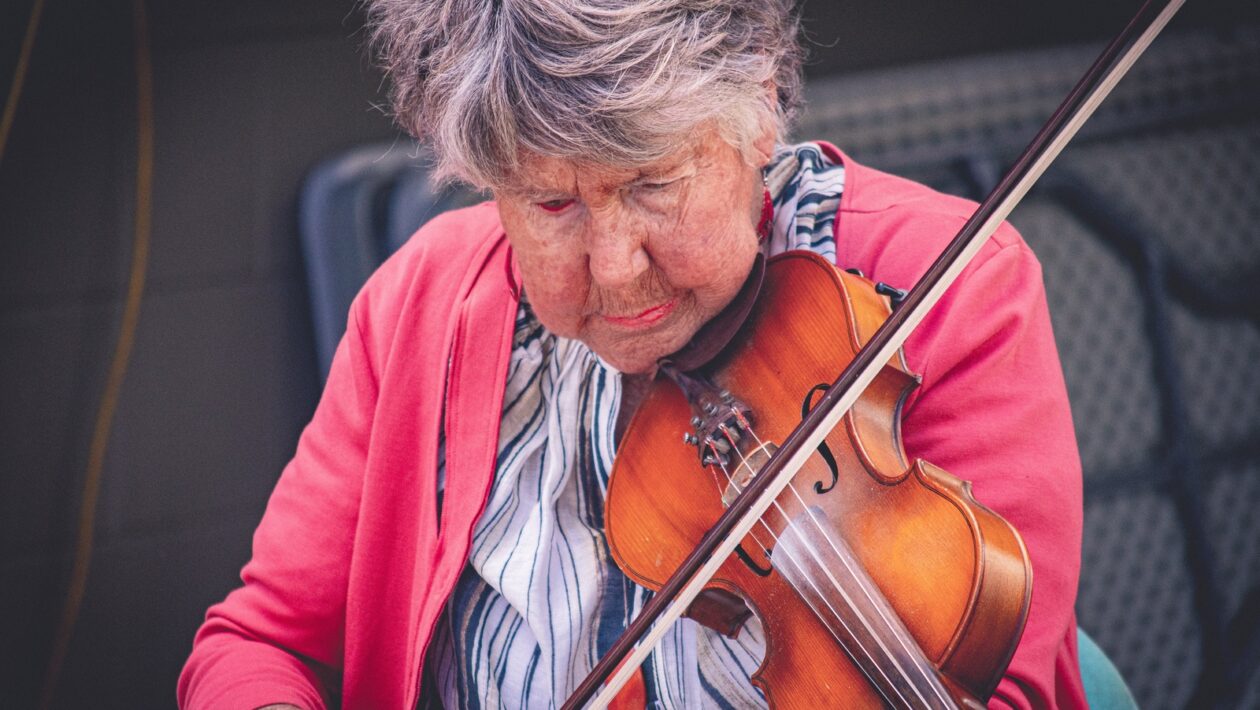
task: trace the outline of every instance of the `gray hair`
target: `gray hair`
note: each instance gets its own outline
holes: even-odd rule
[[[527,154],[630,167],[655,161],[682,147],[690,132],[706,121],[714,121],[723,139],[747,157],[753,140],[770,124],[782,140],[799,106],[801,53],[793,0],[366,0],[372,46],[392,83],[391,100],[394,119],[412,135],[433,145],[438,179],[457,178],[484,189],[508,186]]]

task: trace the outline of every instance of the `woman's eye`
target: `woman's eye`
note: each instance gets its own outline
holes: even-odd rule
[[[677,184],[677,180],[668,180],[668,181],[640,183],[640,187],[648,191],[659,191]]]
[[[563,210],[575,201],[572,199],[557,199],[537,203],[539,207],[546,211],[555,213]]]

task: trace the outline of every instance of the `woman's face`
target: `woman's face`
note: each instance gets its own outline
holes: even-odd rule
[[[528,160],[512,188],[496,192],[501,219],[521,270],[524,290],[537,317],[553,333],[583,341],[603,359],[624,373],[651,372],[656,360],[683,347],[694,333],[733,299],[747,275],[758,250],[757,226],[763,204],[761,174],[711,128],[698,132],[686,147],[658,162],[635,169],[620,169],[543,157]],[[774,143],[769,131],[753,148],[758,165],[768,161]]]

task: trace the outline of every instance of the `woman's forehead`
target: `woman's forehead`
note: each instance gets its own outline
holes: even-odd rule
[[[660,158],[632,166],[611,165],[597,161],[534,155],[525,156],[506,191],[516,195],[531,196],[563,192],[567,193],[616,190],[641,182],[666,177],[702,163],[726,147],[721,140],[703,139],[700,135],[688,139],[684,145]]]

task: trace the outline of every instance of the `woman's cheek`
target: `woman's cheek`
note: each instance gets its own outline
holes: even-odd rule
[[[578,327],[587,300],[589,283],[584,272],[584,262],[580,259],[574,259],[570,253],[566,258],[545,259],[537,264],[537,270],[525,274],[525,287],[532,303],[550,329],[567,337],[572,337],[574,328]]]
[[[745,267],[744,261],[750,263],[756,249],[756,238],[746,226],[747,234],[743,234],[739,224],[717,222],[689,234],[685,240],[688,247],[685,254],[679,254],[676,259],[685,271],[674,284],[694,288],[716,287],[721,290],[723,282],[731,279],[735,272]]]

